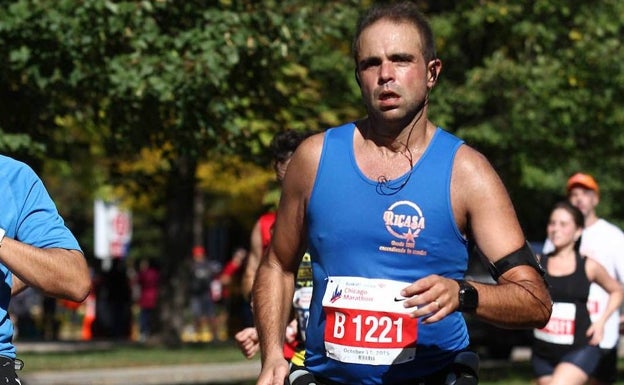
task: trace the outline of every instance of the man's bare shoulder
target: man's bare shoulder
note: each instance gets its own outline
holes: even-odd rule
[[[320,132],[310,136],[303,141],[298,147],[296,151],[293,159],[297,158],[301,158],[307,161],[313,160],[317,160],[320,156],[322,150],[325,132]]]
[[[296,169],[298,174],[305,173],[307,177],[314,176],[321,156],[325,132],[321,132],[310,136],[303,141],[298,147],[289,166],[289,170],[292,168]]]
[[[288,195],[293,192],[297,192],[306,197],[310,192],[315,179],[322,151],[324,138],[324,131],[310,136],[303,141],[297,148],[288,167],[288,171],[285,176],[282,195]]]
[[[453,167],[453,188],[466,192],[482,192],[486,189],[494,187],[500,187],[502,184],[498,175],[487,158],[481,153],[475,149],[467,145],[462,145],[459,149],[456,155]]]

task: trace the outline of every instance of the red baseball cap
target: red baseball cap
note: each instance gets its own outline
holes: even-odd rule
[[[583,187],[583,188],[595,191],[597,193],[599,193],[599,187],[596,181],[590,174],[577,173],[568,179],[567,184],[567,188],[568,194],[573,187]]]

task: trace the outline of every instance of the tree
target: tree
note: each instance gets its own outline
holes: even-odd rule
[[[263,153],[273,134],[284,127],[319,129],[355,115],[356,109],[341,107],[346,95],[354,95],[352,86],[337,69],[345,66],[347,55],[339,50],[330,55],[324,47],[335,39],[343,44],[342,37],[357,8],[345,3],[288,1],[284,2],[222,1],[208,5],[200,1],[120,2],[87,0],[78,5],[71,0],[58,1],[52,9],[43,1],[25,0],[6,3],[1,12],[0,39],[7,51],[2,57],[2,85],[16,112],[11,119],[0,123],[4,132],[27,132],[32,140],[62,146],[52,140],[51,130],[65,126],[56,119],[71,115],[72,124],[95,128],[96,142],[101,144],[106,158],[104,182],[113,185],[124,185],[128,193],[137,195],[149,190],[153,206],[165,208],[162,218],[164,290],[162,313],[166,340],[175,344],[182,326],[185,286],[184,260],[189,256],[192,245],[193,199],[197,184],[196,173],[199,163],[235,153],[260,162],[267,158]],[[153,169],[129,166],[140,164],[140,155],[159,153]],[[309,26],[310,16],[325,18],[328,22]],[[326,73],[324,81],[331,82],[332,92],[322,92],[329,87],[316,76]]]
[[[565,181],[574,172],[580,170],[594,174],[605,191],[600,208],[605,215],[624,218],[624,207],[617,197],[622,194],[624,186],[620,177],[624,166],[621,155],[624,144],[624,114],[619,106],[624,90],[624,69],[620,64],[623,55],[618,43],[623,32],[621,18],[624,13],[624,3],[613,0],[603,0],[589,3],[581,1],[538,0],[518,2],[496,1],[462,2],[433,16],[434,29],[438,32],[438,51],[445,64],[439,89],[433,92],[432,115],[472,145],[485,153],[500,173],[511,194],[526,232],[531,239],[544,239],[547,216],[554,201],[563,198]]]

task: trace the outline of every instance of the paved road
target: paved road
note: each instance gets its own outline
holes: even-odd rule
[[[78,370],[59,372],[48,372],[24,373],[20,376],[23,385],[182,385],[239,382],[256,378],[260,368],[259,360],[244,362],[216,364],[203,364],[168,366],[93,370]]]

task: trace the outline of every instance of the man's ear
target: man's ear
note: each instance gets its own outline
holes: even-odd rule
[[[431,82],[435,82],[437,79],[437,71],[435,67],[432,67],[430,70],[430,80]]]
[[[429,70],[429,76],[428,80],[429,84],[429,88],[433,88],[437,81],[442,68],[442,64],[440,60],[436,58],[429,62],[428,68]]]

